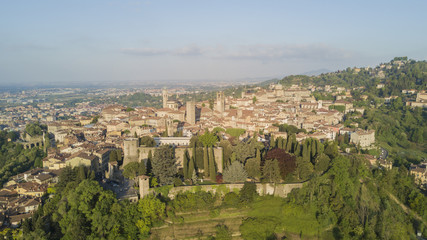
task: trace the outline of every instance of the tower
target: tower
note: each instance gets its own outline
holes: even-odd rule
[[[149,194],[149,177],[145,175],[142,175],[138,177],[139,181],[139,185],[140,199],[141,199],[147,195]]]
[[[194,125],[196,123],[195,112],[195,101],[193,100],[189,100],[191,101],[187,101],[186,106],[186,120],[189,124]]]
[[[124,147],[123,151],[124,153],[124,157],[123,166],[131,162],[137,162],[139,157],[138,150],[139,144],[139,140],[136,138],[130,138],[124,140]]]
[[[163,108],[167,108],[168,96],[168,91],[165,89],[163,89],[162,92],[163,104]]]
[[[170,118],[168,118],[164,121],[166,121],[166,125],[167,133],[168,137],[172,137],[174,134],[174,129],[173,120]]]
[[[220,91],[221,92],[217,92],[217,100],[216,105],[217,103],[216,110],[218,111],[222,114],[224,112],[225,106],[225,101],[224,92]]]

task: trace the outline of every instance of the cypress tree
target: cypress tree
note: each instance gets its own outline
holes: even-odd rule
[[[210,148],[209,157],[209,173],[211,180],[215,181],[216,179],[216,170],[215,163],[214,152],[213,147]]]
[[[149,150],[147,159],[146,168],[146,172],[147,174],[151,173],[152,167],[152,152],[153,151]]]
[[[310,157],[309,144],[307,140],[306,140],[303,145],[302,148],[302,158],[306,161],[310,161]]]
[[[292,141],[291,136],[289,136],[287,137],[286,148],[285,147],[286,152],[291,153],[292,147]]]
[[[294,152],[295,156],[301,156],[301,147],[299,143],[297,141],[294,148]]]
[[[255,157],[260,163],[261,159],[261,153],[259,149],[256,149],[256,157]]]
[[[183,158],[183,171],[184,179],[188,179],[189,178],[188,173],[188,167],[189,161],[188,152],[189,151],[185,150]]]
[[[296,135],[294,134],[291,135],[292,139],[292,153],[295,153],[297,151],[298,143],[296,140]]]
[[[283,149],[283,138],[281,137],[280,136],[277,140],[277,144],[278,146],[276,147]]]
[[[270,138],[270,148],[272,149],[276,147],[276,139],[275,141],[273,134]]]
[[[317,147],[318,141],[319,140],[315,139],[312,141],[311,148],[311,161],[314,165],[315,163],[315,157],[317,153]]]
[[[204,147],[203,163],[204,164],[203,169],[204,167],[204,177],[207,178],[209,173],[209,169],[208,162],[209,164],[208,155],[208,148],[206,147]]]
[[[191,177],[193,177],[193,173],[195,172],[195,166],[194,161],[195,163],[194,157],[195,156],[191,157],[190,161],[189,162],[188,173],[187,173],[189,177],[193,178]]]

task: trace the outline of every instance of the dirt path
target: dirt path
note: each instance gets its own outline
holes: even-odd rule
[[[394,195],[389,192],[387,192],[390,198],[398,204],[404,211],[406,213],[410,215],[413,215],[414,217],[422,222],[423,222],[423,224],[427,226],[427,222],[422,218],[415,212],[411,209],[409,208],[398,200]]]

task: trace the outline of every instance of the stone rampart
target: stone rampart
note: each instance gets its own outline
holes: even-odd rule
[[[188,191],[193,192],[200,191],[212,192],[213,194],[218,193],[224,195],[229,192],[238,192],[245,185],[242,183],[238,184],[225,184],[205,185],[189,186],[185,186],[175,187],[170,190],[167,196],[172,199],[179,193]],[[257,189],[258,194],[263,195],[272,195],[285,198],[293,189],[300,188],[303,186],[303,183],[279,184],[256,183]]]

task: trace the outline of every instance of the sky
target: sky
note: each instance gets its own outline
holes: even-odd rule
[[[0,85],[52,84],[61,83],[135,83],[199,81],[235,81],[247,79],[270,79],[322,69],[334,71],[351,67],[375,66],[383,62],[387,62],[397,56],[405,56],[417,60],[427,60],[427,0],[390,1],[321,1],[315,0],[283,1],[219,0],[215,1],[197,0],[77,0],[69,1],[47,0],[38,1],[28,0],[0,0]]]

